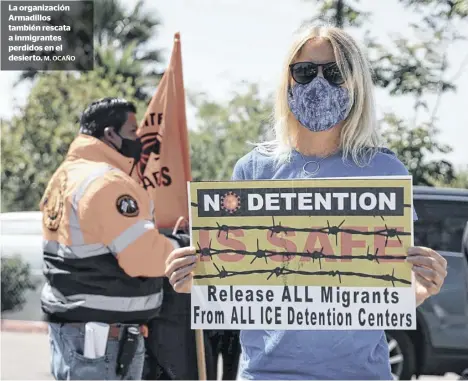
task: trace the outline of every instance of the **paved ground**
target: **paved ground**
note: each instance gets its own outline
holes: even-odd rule
[[[1,380],[53,380],[49,373],[49,351],[47,334],[39,333],[1,332]],[[456,380],[458,375],[452,374],[447,374],[442,378],[425,376],[419,379],[434,380],[440,379],[449,380]]]

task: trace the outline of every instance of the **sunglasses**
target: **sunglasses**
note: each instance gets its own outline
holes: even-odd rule
[[[300,84],[306,84],[310,83],[313,79],[317,77],[319,67],[321,67],[323,76],[328,82],[335,85],[341,85],[346,81],[340,71],[336,62],[331,62],[323,64],[316,64],[312,62],[298,62],[293,64],[289,65],[291,75],[295,81]]]

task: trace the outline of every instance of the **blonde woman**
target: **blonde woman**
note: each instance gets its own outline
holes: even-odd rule
[[[339,28],[309,28],[296,39],[289,52],[278,91],[275,107],[275,140],[261,144],[236,163],[232,180],[283,179],[325,177],[407,175],[407,169],[390,150],[379,147],[370,67],[361,49],[352,37]],[[248,331],[242,331],[240,336],[242,351],[239,367],[239,378],[244,379],[276,379],[280,380],[299,379],[392,379],[387,342],[383,331]],[[416,299],[419,306],[427,298],[439,292],[446,275],[446,260],[430,248],[413,247],[408,250],[408,260],[413,266],[416,282]],[[193,248],[176,250],[168,259],[166,275],[177,292],[190,292],[193,270],[196,259]]]

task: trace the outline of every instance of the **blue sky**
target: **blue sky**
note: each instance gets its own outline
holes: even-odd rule
[[[148,0],[147,11],[157,13],[163,23],[158,33],[151,43],[164,51],[164,58],[168,61],[172,45],[173,34],[179,30],[181,34],[185,86],[188,91],[202,91],[215,100],[226,100],[246,82],[257,82],[265,95],[273,91],[278,80],[281,66],[293,33],[304,21],[312,17],[316,8],[315,1],[284,0]],[[452,146],[454,152],[444,157],[457,165],[468,165],[467,143],[468,139],[468,115],[465,111],[468,97],[468,65],[457,81],[458,89],[456,93],[446,94],[442,97],[437,115],[441,132],[439,140]],[[396,32],[409,36],[408,22],[412,21],[410,12],[404,10],[396,0],[377,1],[362,0],[359,7],[372,13],[371,33],[386,42]],[[16,105],[23,103],[29,89],[26,85],[15,88],[11,85],[18,74],[14,72],[0,72],[0,82],[3,90],[0,94],[0,116],[10,116]],[[382,90],[377,90],[377,102],[378,112],[395,111],[398,115],[413,119],[412,99],[390,97]],[[450,68],[447,77],[451,77],[467,56],[468,42],[464,41],[448,47]],[[361,39],[364,31],[351,31],[356,38]],[[195,122],[189,109],[189,127],[193,127]],[[434,97],[428,97],[431,109],[435,102]],[[124,0],[131,7],[137,0]],[[468,34],[468,29],[465,22],[464,32]]]

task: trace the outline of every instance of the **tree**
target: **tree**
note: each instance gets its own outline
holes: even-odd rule
[[[364,22],[368,20],[370,14],[358,9],[356,4],[342,0],[312,0],[320,5],[318,15],[311,20],[312,22],[319,21],[323,23],[335,25],[340,28],[349,27],[358,27],[362,26]],[[359,0],[354,1],[359,4]]]
[[[67,26],[69,31],[63,31],[56,36],[61,41],[56,45],[61,47],[61,50],[40,50],[32,49],[25,53],[26,55],[43,57],[41,64],[36,61],[32,66],[21,66],[23,71],[16,82],[17,84],[26,80],[33,80],[38,75],[39,71],[52,71],[59,70],[63,71],[74,70],[82,71],[89,70],[93,59],[93,28],[94,2],[86,2],[74,2],[71,6],[71,10],[54,12],[49,17],[51,18],[41,27],[58,27]],[[55,60],[54,57],[63,55],[74,55],[74,61]]]
[[[62,72],[40,74],[20,114],[8,120],[2,120],[1,129],[2,138],[1,142],[2,154],[2,211],[37,210],[40,199],[52,174],[63,160],[70,144],[78,132],[80,114],[92,100],[108,96],[120,96],[136,103],[138,110],[138,116],[141,120],[146,109],[146,103],[135,98],[136,89],[131,85],[131,80],[117,75],[111,81],[103,75],[103,69],[81,74]]]
[[[452,181],[448,182],[446,182],[440,181],[435,183],[435,186],[444,187],[457,188],[464,189],[468,189],[468,165],[465,165],[456,170],[455,171],[455,177]]]
[[[368,31],[365,38],[374,71],[374,77],[376,85],[387,90],[391,96],[410,95],[414,100],[414,121],[404,121],[392,114],[385,114],[381,123],[386,127],[385,137],[390,146],[394,149],[413,175],[414,184],[433,185],[452,182],[454,178],[454,171],[451,163],[445,160],[428,160],[427,155],[431,153],[441,154],[450,152],[451,148],[445,145],[439,144],[435,138],[437,131],[437,112],[442,96],[447,92],[456,90],[456,79],[468,61],[464,61],[459,69],[452,78],[447,78],[448,65],[447,54],[447,46],[466,37],[460,34],[461,26],[465,25],[468,14],[468,0],[398,0],[401,4],[419,16],[420,21],[409,25],[417,37],[411,40],[405,36],[397,35],[390,46],[385,46],[380,43]],[[362,27],[370,19],[370,14],[359,10],[356,4],[360,1],[330,0],[313,0],[320,5],[319,17],[314,18],[323,21],[331,21],[335,25],[341,27]],[[435,95],[437,99],[434,107],[431,111],[428,106],[427,95]]]
[[[139,0],[131,10],[127,11],[120,0],[99,0],[95,7],[94,32],[96,43],[100,46],[113,47],[118,49],[122,49],[129,44],[135,41],[139,42],[137,48],[144,50],[147,54],[142,54],[141,59],[159,60],[159,50],[149,50],[147,44],[150,39],[154,36],[155,28],[159,25],[159,21],[153,12],[147,12],[144,8],[144,0]]]
[[[156,86],[160,79],[161,75],[152,69],[148,70],[148,64],[143,60],[139,60],[135,58],[135,54],[137,41],[133,41],[121,51],[116,51],[111,47],[99,47],[96,59],[96,67],[102,69],[102,74],[111,81],[115,78],[119,76],[129,80],[131,85],[135,88],[135,97],[140,100],[145,101],[149,101],[152,94],[149,93],[148,88]]]
[[[139,0],[132,10],[127,11],[120,0],[100,0],[95,7],[95,30],[96,66],[104,68],[106,73],[122,75],[126,78],[131,78],[133,85],[137,87],[136,98],[143,100],[149,100],[150,95],[145,88],[155,86],[163,74],[154,68],[155,64],[162,62],[161,51],[150,47],[151,40],[157,33],[160,22],[153,12],[147,12],[144,8],[144,0]]]
[[[431,186],[438,184],[447,184],[453,181],[455,177],[454,170],[451,163],[445,160],[427,160],[428,153],[446,153],[450,152],[450,148],[437,142],[435,138],[438,132],[433,125],[422,125],[414,128],[410,128],[405,121],[392,114],[386,114],[383,122],[387,124],[384,134],[388,147],[392,149],[406,166],[413,177],[413,184]]]
[[[459,33],[467,15],[461,6],[463,2],[468,7],[468,1],[434,0],[399,0],[405,7],[420,15],[420,22],[410,24],[413,34],[417,37],[412,40],[397,34],[392,46],[386,47],[372,40],[370,47],[374,54],[373,67],[376,72],[375,76],[377,85],[389,90],[391,95],[400,95],[409,94],[415,97],[415,107],[421,106],[427,107],[423,101],[423,94],[442,94],[448,91],[456,90],[455,78],[448,79],[444,77],[449,67],[447,60],[447,47],[451,44],[466,37]]]
[[[229,180],[231,176],[233,167],[238,159],[254,147],[244,142],[258,143],[259,139],[268,133],[269,124],[268,123],[271,112],[271,103],[262,99],[258,93],[258,88],[252,84],[247,90],[236,94],[225,104],[211,101],[202,95],[192,100],[197,109],[197,129],[190,131],[192,174],[194,180]]]
[[[162,76],[161,72],[155,69],[155,65],[162,61],[161,51],[150,47],[151,40],[157,33],[160,22],[153,12],[146,12],[144,8],[144,0],[139,0],[132,10],[127,11],[121,0],[100,0],[94,3],[94,34],[95,68],[104,68],[104,73],[108,73],[111,80],[114,74],[119,74],[126,78],[131,78],[132,84],[137,87],[136,97],[141,100],[149,100],[151,94],[147,92],[148,87],[154,87]],[[30,79],[36,78],[38,72],[34,70],[22,72],[17,83]],[[74,44],[73,40],[66,43]],[[72,21],[74,26],[78,21]],[[83,69],[78,65],[77,70]],[[75,42],[79,44],[80,40]]]

